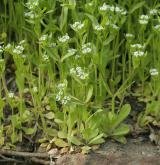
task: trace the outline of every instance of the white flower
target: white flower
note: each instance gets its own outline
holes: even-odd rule
[[[13,50],[13,53],[18,54],[22,54],[24,50],[24,47],[21,45],[16,46]]]
[[[60,101],[63,95],[63,92],[61,90],[57,93],[56,97],[56,101]]]
[[[70,74],[76,74],[76,72],[75,68],[71,68],[70,70]]]
[[[149,18],[149,16],[147,15],[141,15],[139,19],[139,23],[143,25],[144,25],[148,24]]]
[[[29,12],[24,13],[24,16],[30,18],[30,19],[34,19],[38,18],[38,16],[35,12],[31,11]]]
[[[134,37],[134,35],[130,33],[126,33],[126,38],[130,39]]]
[[[9,92],[8,94],[9,98],[14,98],[14,93],[13,92]]]
[[[158,14],[158,10],[156,9],[152,9],[149,11],[150,15],[154,15]]]
[[[111,27],[116,30],[120,29],[119,28],[117,25],[113,24],[111,24]]]
[[[9,43],[5,46],[5,50],[7,50],[11,49],[12,45]]]
[[[40,42],[46,41],[48,39],[48,35],[42,35],[39,39]]]
[[[105,3],[98,9],[101,11],[108,11],[106,10],[110,9],[111,6],[110,5],[106,5],[106,3]]]
[[[42,55],[43,61],[49,61],[49,57],[45,54]]]
[[[59,42],[65,43],[66,42],[70,39],[70,38],[67,33],[63,36],[59,37],[58,38]]]
[[[84,24],[80,22],[76,22],[70,26],[76,31],[78,31],[82,29],[83,27],[84,29]]]
[[[71,74],[78,77],[79,78],[83,80],[85,79],[90,75],[88,73],[84,72],[84,71],[81,67],[77,67],[75,68],[71,68],[70,70],[70,74]]]
[[[83,44],[82,47],[82,53],[85,54],[91,53],[92,49],[91,48],[91,43],[85,43],[87,44]]]
[[[139,49],[143,49],[145,47],[143,45],[139,44],[133,44],[132,43],[131,48]]]
[[[67,85],[64,83],[59,83],[57,86],[59,90],[63,90]]]
[[[102,31],[104,29],[101,25],[97,25],[93,28],[97,31]]]
[[[156,25],[155,24],[154,29],[160,31],[160,25]]]
[[[64,97],[61,101],[62,105],[65,105],[72,99],[68,96],[64,96]]]
[[[68,48],[68,53],[73,55],[78,51],[76,49],[70,48],[69,50]]]
[[[3,48],[0,44],[0,53],[4,52],[3,51]]]
[[[157,69],[153,68],[154,69],[150,69],[150,72],[151,76],[157,76],[159,73]]]
[[[37,8],[39,4],[39,0],[29,0],[26,4],[26,6],[29,8],[27,9],[33,10],[36,6]]]
[[[36,93],[38,92],[38,89],[35,85],[33,88],[33,92]]]
[[[145,55],[146,54],[142,51],[135,51],[134,53],[133,51],[133,56],[137,57],[141,57]]]

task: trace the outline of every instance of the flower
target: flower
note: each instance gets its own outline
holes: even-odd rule
[[[92,51],[91,47],[91,43],[85,43],[87,44],[83,44],[82,47],[82,52],[83,54],[87,54],[91,52]]]
[[[71,99],[70,96],[64,96],[64,97],[61,101],[62,105],[66,105]]]
[[[102,11],[106,11],[110,9],[112,7],[110,5],[106,5],[106,3],[103,4],[103,5],[99,7],[99,10]],[[113,11],[113,8],[112,9]]]
[[[133,51],[133,56],[137,57],[141,57],[145,55],[146,54],[142,51],[135,51],[134,53]]]
[[[31,19],[35,19],[39,17],[38,16],[35,12],[31,11],[30,12],[26,12],[25,11],[24,16],[29,18]]]
[[[63,36],[59,37],[58,38],[59,42],[63,43],[67,42],[70,38],[67,33]]]
[[[18,55],[23,53],[24,49],[25,48],[21,45],[16,46],[13,50],[13,53],[18,54]]]
[[[154,15],[158,14],[158,10],[156,9],[151,9],[149,12],[150,15]]]
[[[143,25],[146,25],[147,24],[149,20],[149,16],[147,15],[141,15],[139,19],[139,23]]]
[[[101,25],[97,25],[93,27],[95,28],[94,29],[97,31],[102,31],[104,29]]]
[[[126,35],[125,35],[127,39],[130,39],[134,37],[134,35],[130,33],[126,33]]]
[[[158,31],[160,31],[160,25],[155,25],[153,28]]]
[[[155,68],[151,69],[150,68],[150,72],[151,76],[157,76],[159,73],[157,69]]]
[[[14,98],[14,93],[13,92],[9,92],[8,94],[9,98]]]
[[[78,22],[76,22],[70,26],[76,31],[78,31],[82,29],[83,27],[84,29],[84,23]]]
[[[69,50],[68,48],[68,53],[72,55],[73,55],[78,51],[76,49],[70,48]]]
[[[139,44],[133,44],[132,43],[131,48],[139,49],[143,49],[145,47],[143,45]]]
[[[48,35],[42,35],[39,39],[40,42],[46,41],[48,39]]]
[[[3,51],[3,48],[0,44],[0,53],[4,52]]]
[[[75,68],[71,68],[70,70],[70,74],[75,76],[81,79],[81,80],[85,80],[88,76],[88,73],[84,72],[84,70],[80,67],[79,66]]]
[[[37,86],[34,86],[33,88],[33,92],[36,93],[38,92],[38,90]]]
[[[26,4],[26,5],[28,8],[28,9],[32,10],[36,8],[36,6],[37,8],[39,4],[39,0],[29,0]]]
[[[49,57],[45,54],[42,55],[43,61],[49,61]]]

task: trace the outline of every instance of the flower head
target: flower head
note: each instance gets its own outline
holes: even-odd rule
[[[151,76],[157,76],[159,73],[157,69],[155,68],[151,69],[150,68],[150,72]]]

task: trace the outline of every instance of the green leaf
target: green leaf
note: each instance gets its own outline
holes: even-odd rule
[[[63,148],[68,146],[70,145],[61,139],[56,139],[54,142],[56,146],[60,147],[64,147]]]
[[[53,112],[50,112],[44,115],[47,119],[51,119],[50,120],[54,118],[54,116],[55,116]]]
[[[132,5],[135,6],[128,12],[131,14],[136,10],[142,7],[142,6],[147,2],[143,1],[141,2],[140,2],[136,4]]]
[[[93,86],[91,85],[88,91],[87,97],[85,101],[85,103],[88,103],[90,100],[93,94]]]
[[[120,136],[128,134],[130,129],[129,130],[129,126],[125,124],[122,124],[122,125],[115,129],[112,135],[115,136]]]
[[[90,141],[89,144],[96,144],[94,145],[104,143],[106,141],[102,138],[103,136],[103,134],[101,134],[97,136]]]
[[[46,134],[52,137],[58,136],[57,135],[57,130],[52,128],[48,128],[44,131],[47,131],[44,133],[48,133]]]
[[[72,136],[68,138],[68,141],[78,146],[82,144],[82,142],[77,138],[73,136]]]
[[[35,134],[33,133],[37,130],[34,128],[28,128],[24,127],[22,128],[26,135],[30,135]]]
[[[123,106],[120,111],[119,113],[112,123],[113,125],[112,124],[112,129],[114,129],[125,119],[127,119],[125,118],[129,115],[131,108],[132,107],[128,104],[127,104],[123,105]]]
[[[59,131],[58,133],[58,137],[62,139],[66,139],[67,137],[67,133],[62,131]]]

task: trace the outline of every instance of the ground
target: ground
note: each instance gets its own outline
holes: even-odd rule
[[[58,159],[56,163],[58,165],[160,165],[160,148],[157,146],[148,141],[143,141],[136,139],[129,139],[126,145],[108,141],[100,149],[87,155],[80,154],[70,155],[65,155]]]

